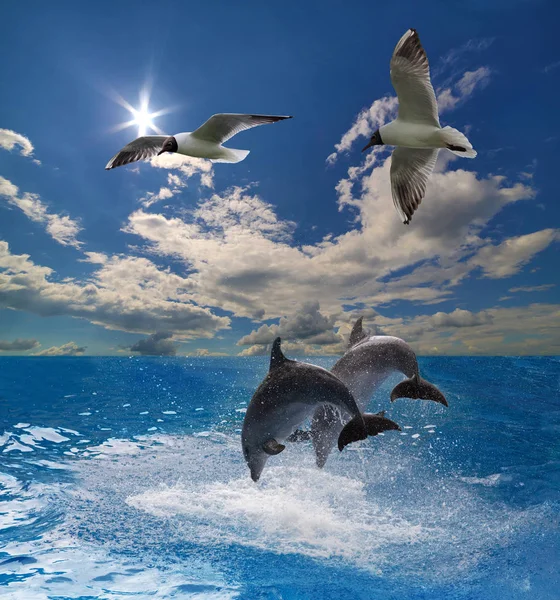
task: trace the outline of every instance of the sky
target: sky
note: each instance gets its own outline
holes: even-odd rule
[[[481,355],[560,354],[560,290],[558,272],[560,205],[558,197],[560,57],[556,29],[560,8],[555,2],[501,0],[370,2],[209,2],[4,2],[0,8],[0,79],[3,83],[0,99],[0,355],[265,355],[278,334],[288,355],[328,355],[342,352],[352,324],[359,315],[372,333],[401,336],[421,355]],[[441,151],[424,200],[409,226],[403,224],[392,204],[389,176],[391,148],[360,153],[373,131],[396,116],[398,105],[388,73],[394,45],[410,26],[417,30],[428,55],[442,123],[465,131],[479,155],[471,161]],[[251,151],[239,164],[218,164],[171,154],[105,172],[105,163],[138,133],[138,125],[119,127],[133,118],[125,106],[138,107],[148,97],[154,125],[167,134],[194,130],[215,112],[293,115],[294,119],[240,133],[225,145]]]

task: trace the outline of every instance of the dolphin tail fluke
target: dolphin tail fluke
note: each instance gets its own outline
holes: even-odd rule
[[[447,407],[448,403],[444,395],[431,383],[423,379],[418,375],[413,377],[402,382],[395,386],[391,393],[391,402],[393,402],[399,398],[405,398],[431,400],[442,404]]]
[[[362,414],[368,436],[374,436],[384,431],[391,430],[400,430],[399,425],[393,421],[377,414]],[[346,424],[339,436],[338,441],[338,447],[341,452],[347,444],[363,439],[362,432],[362,426],[361,421],[357,416]]]

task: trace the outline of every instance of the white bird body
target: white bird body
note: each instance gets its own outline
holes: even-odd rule
[[[363,150],[376,145],[391,145],[396,147],[392,154],[391,167],[391,187],[394,205],[405,224],[409,224],[412,216],[419,206],[425,194],[428,180],[435,166],[439,149],[445,148],[457,155],[468,158],[474,158],[476,153],[466,136],[454,128],[440,126],[437,103],[430,76],[428,59],[415,30],[410,28],[398,42],[393,53],[390,66],[391,79],[397,94],[399,105],[398,117],[390,123],[379,128]]]
[[[398,118],[388,124],[379,128],[380,135],[384,143],[388,145],[401,146],[413,148],[442,148],[446,147],[445,143],[441,134],[442,128],[421,123],[411,123]]]
[[[119,151],[106,165],[106,170],[158,155],[167,152],[171,152],[193,157],[208,159],[214,162],[223,162],[236,163],[245,159],[249,151],[224,147],[222,144],[241,131],[261,125],[292,118],[291,116],[258,115],[246,114],[220,113],[212,116],[206,122],[193,132],[184,132],[171,136],[160,135],[142,136],[131,142]]]
[[[221,161],[234,163],[244,159],[249,153],[249,151],[228,148],[210,141],[198,138],[192,135],[192,132],[185,132],[174,135],[178,146],[177,153],[193,157],[209,159],[216,162]]]

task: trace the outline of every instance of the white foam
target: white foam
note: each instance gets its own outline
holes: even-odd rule
[[[492,487],[498,485],[502,481],[510,481],[512,476],[505,476],[502,474],[492,474],[485,477],[460,477],[460,480],[466,483],[478,485],[482,485],[488,487]]]
[[[69,441],[70,438],[63,436],[54,429],[46,427],[30,427],[25,429],[25,431],[29,432],[35,440],[39,441],[46,440],[56,443],[60,443],[65,441]]]
[[[14,451],[27,452],[31,452],[34,450],[33,449],[20,443],[19,442],[14,440],[8,445],[4,448],[3,452],[6,453]]]
[[[368,564],[389,538],[392,544],[415,544],[426,536],[422,526],[411,523],[374,504],[368,502],[364,483],[312,468],[286,467],[271,467],[261,485],[256,485],[246,476],[225,482],[212,482],[198,486],[184,483],[174,486],[166,486],[126,498],[128,504],[158,517],[171,518],[178,516],[187,520],[194,539],[204,537],[206,543],[236,543],[278,553],[301,553],[315,558],[343,557]],[[223,528],[224,523],[234,524],[229,528]]]
[[[128,534],[161,554],[170,545],[183,543],[212,548],[236,545],[279,554],[296,554],[317,559],[341,561],[375,573],[394,568],[403,574],[434,579],[455,579],[475,571],[479,560],[498,543],[503,544],[527,522],[534,521],[534,516],[491,505],[477,497],[476,488],[443,474],[393,445],[386,453],[382,447],[365,445],[357,452],[332,453],[325,471],[316,469],[309,445],[290,445],[283,454],[271,458],[258,485],[252,482],[240,451],[239,437],[209,432],[188,437],[158,436],[138,438],[136,442],[110,440],[97,449],[101,452],[120,453],[116,461],[79,461],[72,466],[79,469],[84,488],[95,494],[96,503],[89,501],[79,510],[81,523],[92,510],[88,525],[92,536],[113,540],[112,534],[96,531],[96,526],[111,533],[118,526],[118,497],[124,506],[152,516],[134,518],[126,517]],[[438,566],[426,573],[426,560]]]

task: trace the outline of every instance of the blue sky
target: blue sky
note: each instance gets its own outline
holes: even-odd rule
[[[559,354],[560,314],[557,259],[560,215],[555,179],[559,152],[557,97],[560,86],[560,52],[554,38],[559,8],[551,2],[372,2],[196,3],[177,2],[13,3],[2,5],[0,131],[0,354],[129,354],[135,352],[194,354],[261,354],[278,333],[294,355],[339,353],[352,321],[361,313],[370,329],[405,338],[422,354]],[[471,162],[442,154],[419,211],[408,228],[401,223],[389,197],[389,152],[359,153],[367,137],[397,109],[388,68],[394,45],[409,26],[417,29],[428,54],[443,122],[467,132],[479,156]],[[131,115],[115,101],[117,94],[138,107],[140,89],[150,88],[150,110],[174,109],[154,121],[166,133],[193,130],[215,112],[294,114],[294,120],[254,129],[230,140],[228,146],[252,151],[244,162],[233,165],[167,157],[105,172],[106,161],[137,134],[137,127],[113,131]]]

